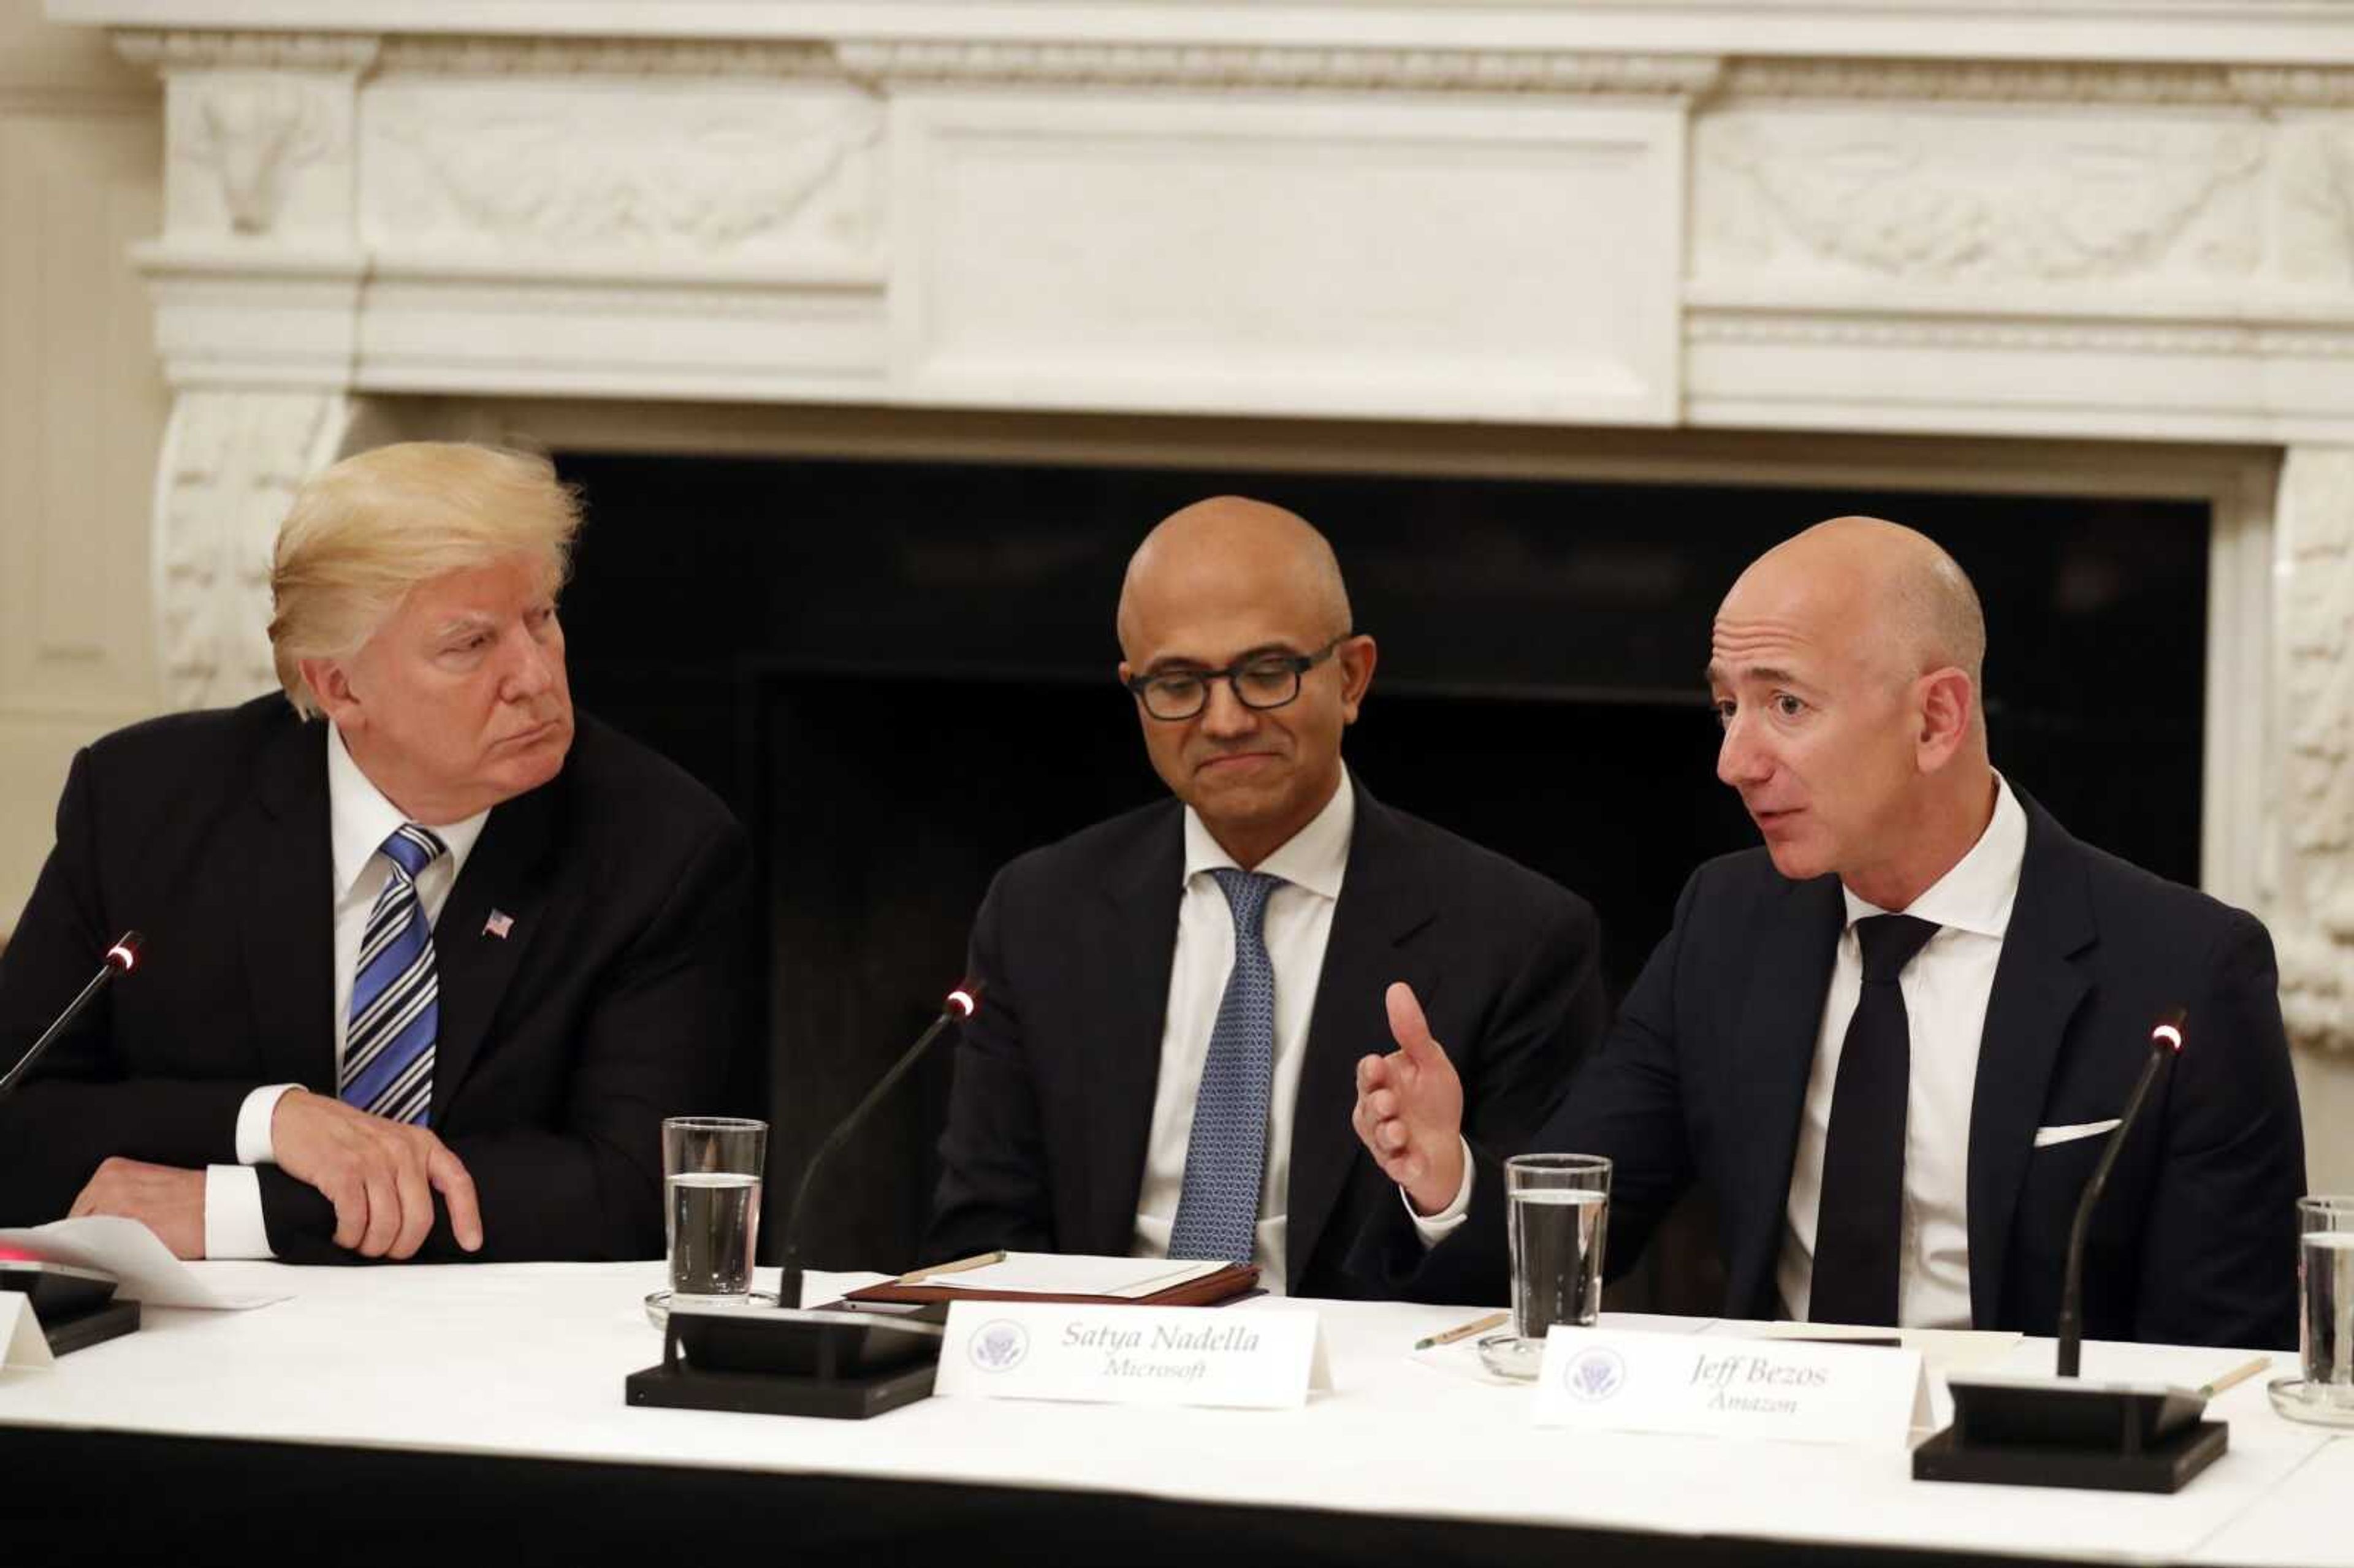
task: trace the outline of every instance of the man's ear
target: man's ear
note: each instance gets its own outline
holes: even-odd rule
[[[349,671],[343,660],[311,657],[298,662],[298,670],[323,714],[341,728],[351,728],[365,725],[365,707],[353,690]]]
[[[1919,723],[1915,747],[1920,768],[1924,773],[1938,771],[1964,748],[1976,720],[1975,689],[1967,673],[1950,665],[1924,675],[1918,683]]]
[[[1340,664],[1343,680],[1342,710],[1344,724],[1352,724],[1356,721],[1378,661],[1378,646],[1371,635],[1357,635],[1345,640],[1336,651],[1336,661]]]

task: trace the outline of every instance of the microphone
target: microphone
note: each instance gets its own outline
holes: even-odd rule
[[[937,1018],[819,1146],[805,1164],[785,1222],[778,1308],[767,1310],[706,1309],[673,1304],[666,1321],[663,1363],[627,1376],[624,1398],[631,1405],[720,1410],[850,1419],[868,1418],[930,1395],[943,1331],[938,1309],[801,1308],[801,1228],[818,1172],[949,1026],[973,1015],[982,986],[970,979],[949,993]]]
[[[2072,1378],[2079,1375],[2082,1336],[2082,1271],[2091,1220],[2113,1168],[2148,1097],[2152,1086],[2183,1047],[2187,1012],[2178,1006],[2164,1013],[2150,1032],[2148,1055],[2116,1128],[2110,1133],[2105,1148],[2081,1196],[2073,1217],[2066,1256],[2062,1295],[2057,1319],[2057,1376]]]
[[[847,1141],[877,1105],[927,1052],[949,1025],[971,1017],[983,987],[980,981],[968,980],[947,994],[941,1012],[881,1079],[827,1137],[806,1162],[785,1223],[781,1250],[781,1273],[778,1298],[780,1308],[797,1309],[801,1301],[803,1270],[800,1256],[802,1220],[816,1176],[826,1160]]]
[[[138,1330],[141,1308],[136,1301],[113,1298],[118,1281],[111,1274],[58,1264],[12,1250],[0,1250],[0,1290],[25,1295],[53,1355],[59,1355]],[[65,1033],[118,975],[133,973],[139,962],[144,937],[134,929],[124,933],[107,949],[97,973],[0,1080],[0,1100],[11,1094],[53,1042]]]
[[[2051,1378],[1981,1373],[1948,1377],[1953,1406],[1952,1425],[1914,1449],[1914,1479],[2167,1493],[2178,1491],[2227,1450],[2229,1424],[2202,1418],[2210,1392],[2147,1382],[2087,1382],[2079,1377],[2083,1333],[2082,1270],[2092,1219],[2122,1150],[2148,1103],[2151,1090],[2185,1044],[2186,1012],[2177,1007],[2163,1014],[2149,1032],[2147,1059],[2075,1208],[2068,1246],[2057,1326],[2056,1376]]]
[[[137,966],[144,939],[140,931],[125,931],[106,951],[97,973],[18,1061],[0,1079],[0,1098],[13,1091],[33,1065],[80,1015],[118,974],[130,974]]]

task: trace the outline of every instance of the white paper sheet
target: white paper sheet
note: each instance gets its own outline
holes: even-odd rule
[[[219,1309],[245,1309],[285,1298],[287,1294],[230,1294],[212,1287],[197,1278],[143,1223],[120,1216],[95,1216],[27,1228],[0,1230],[0,1246],[28,1252],[40,1259],[104,1272],[119,1279],[117,1296],[150,1307],[178,1307]]]
[[[1013,1252],[999,1263],[928,1277],[915,1283],[974,1290],[1044,1295],[1084,1295],[1138,1298],[1206,1275],[1226,1266],[1217,1260],[1195,1261]]]

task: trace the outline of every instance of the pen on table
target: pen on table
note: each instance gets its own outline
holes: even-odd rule
[[[2202,1386],[2199,1392],[2204,1397],[2211,1398],[2266,1370],[2271,1364],[2272,1358],[2263,1355],[2233,1369]]]
[[[899,1284],[915,1284],[937,1276],[965,1271],[1002,1262],[1008,1255],[1002,1248],[949,1263],[919,1268],[902,1275],[896,1281]]]
[[[1416,1351],[1452,1343],[1476,1333],[1502,1326],[1511,1319],[1509,1312],[1499,1311],[1419,1340],[1413,1345]]]

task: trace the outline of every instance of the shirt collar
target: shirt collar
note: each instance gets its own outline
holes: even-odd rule
[[[1254,869],[1331,900],[1338,899],[1346,868],[1354,820],[1354,785],[1345,770],[1332,799],[1309,823]],[[1237,863],[1219,845],[1191,805],[1183,812],[1185,846],[1184,878],[1189,883],[1195,876],[1214,868],[1237,868]]]
[[[2022,808],[1998,772],[1998,792],[1992,818],[1974,847],[1942,877],[1902,912],[1938,926],[1999,938],[2005,935],[2017,894],[2026,848],[2028,823]],[[1888,913],[1842,887],[1849,927],[1868,916]]]
[[[340,904],[387,838],[408,820],[388,800],[350,756],[334,723],[325,723],[332,855],[335,899]],[[444,843],[453,882],[487,821],[488,810],[456,822],[429,829]]]

